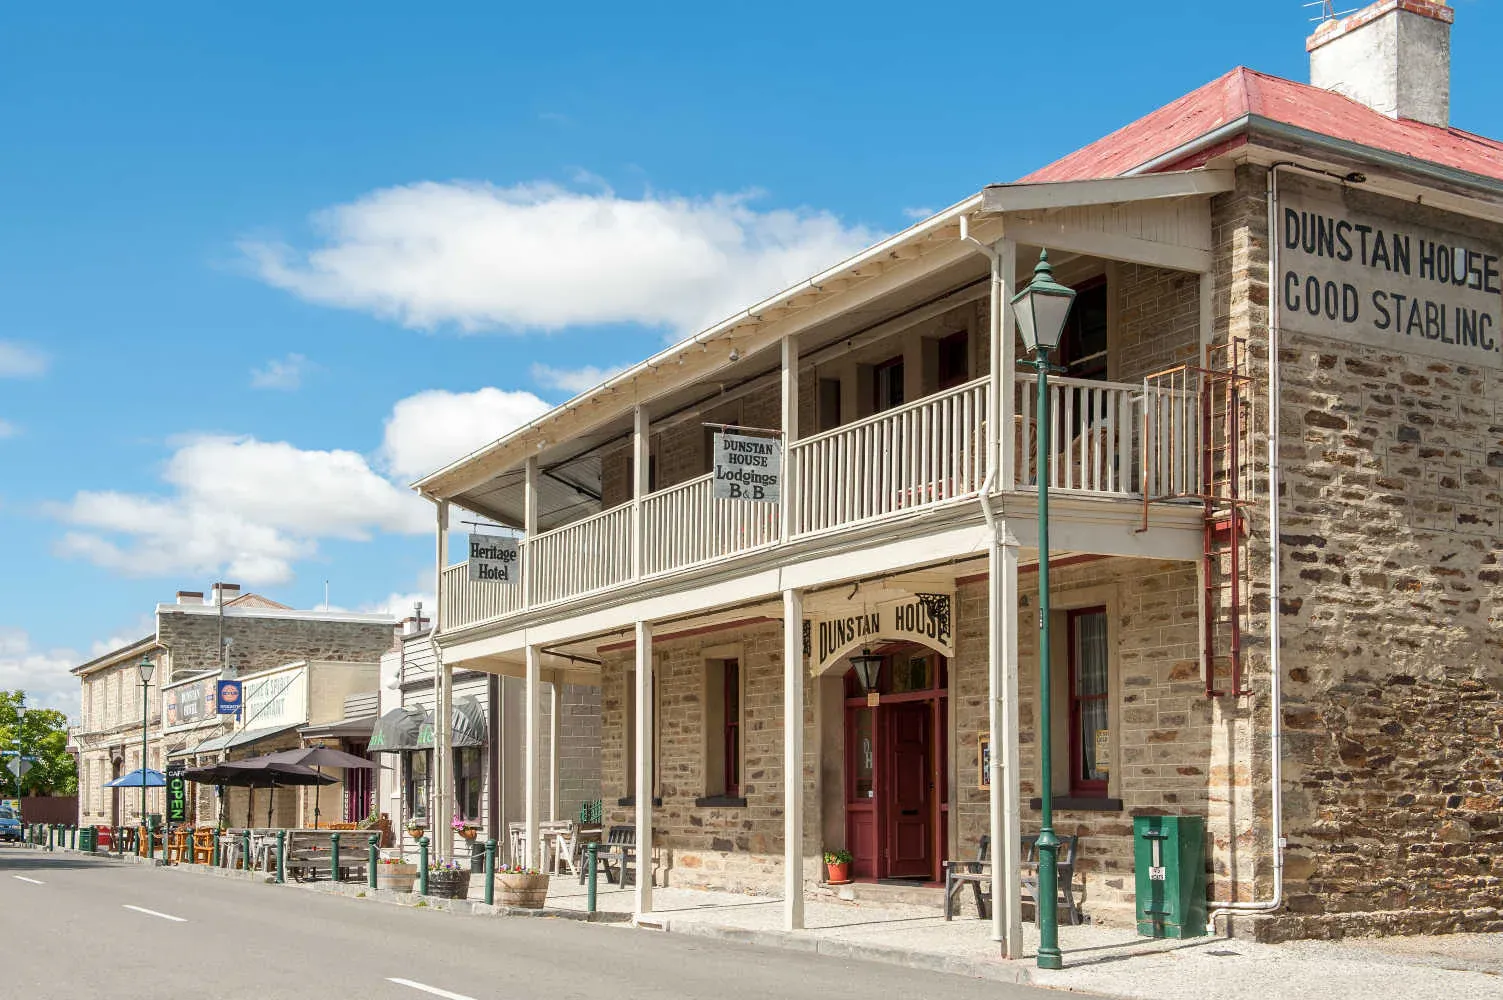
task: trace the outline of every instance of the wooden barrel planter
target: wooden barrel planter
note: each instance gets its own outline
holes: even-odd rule
[[[547,873],[535,874],[508,874],[498,872],[495,876],[495,902],[500,905],[532,909],[541,909],[545,904],[549,886],[549,877]]]
[[[418,871],[417,865],[408,863],[388,864],[377,864],[376,871],[376,888],[393,890],[403,892],[412,892]]]
[[[467,898],[471,874],[469,870],[430,870],[428,874],[428,895],[438,898],[462,899]]]

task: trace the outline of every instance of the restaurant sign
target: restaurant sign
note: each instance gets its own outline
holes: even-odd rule
[[[306,667],[299,667],[264,676],[245,680],[243,684],[244,708],[244,727],[249,728],[265,728],[307,724]]]
[[[171,823],[187,822],[186,765],[181,760],[167,764],[165,777],[166,783],[166,822]]]
[[[510,585],[516,584],[519,579],[519,543],[517,538],[509,536],[469,534],[468,577],[470,581],[487,581]]]
[[[1467,365],[1503,368],[1503,280],[1499,274],[1503,249],[1478,237],[1447,232],[1349,209],[1340,201],[1293,190],[1282,197],[1278,219],[1279,261],[1278,289],[1281,326],[1288,330],[1361,343],[1387,350],[1414,353]]]
[[[168,729],[202,722],[213,715],[216,678],[209,677],[163,689],[164,727]]]
[[[808,619],[805,623],[804,652],[810,659],[813,672],[818,675],[851,652],[886,641],[912,641],[933,649],[948,657],[954,657],[951,608],[953,595],[944,593],[921,593],[877,605],[863,606],[858,612],[831,617]]]
[[[775,437],[738,434],[720,431],[714,435],[713,452],[713,478],[712,493],[713,499],[779,503],[782,481],[782,442]]]

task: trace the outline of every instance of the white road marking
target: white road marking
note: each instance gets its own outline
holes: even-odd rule
[[[451,1000],[473,1000],[473,998],[403,978],[388,977],[388,981]]]
[[[152,910],[128,904],[123,904],[124,908],[144,914],[153,916],[175,922],[187,922],[185,918],[178,917]]]
[[[14,875],[13,878],[28,883],[38,885],[45,885],[46,883],[42,881],[27,877],[18,875]]]

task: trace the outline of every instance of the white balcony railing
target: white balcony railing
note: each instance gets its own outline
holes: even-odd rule
[[[464,564],[444,572],[445,628],[456,628],[619,587],[639,578],[657,577],[777,544],[780,538],[780,504],[713,499],[711,476],[705,475],[646,496],[641,502],[642,560],[639,577],[632,565],[634,506],[628,503],[536,536],[521,546],[521,586],[469,582]],[[792,443],[786,450],[783,487],[790,516],[790,538],[799,539],[977,495],[985,482],[989,381],[984,378]],[[1197,393],[1179,389],[1051,377],[1050,488],[1063,493],[1122,498],[1140,496],[1146,482],[1149,498],[1195,495],[1201,477]],[[1013,383],[1012,413],[1002,421],[1013,433],[1014,476],[999,489],[1035,489],[1038,460],[1035,378],[1018,372]]]
[[[985,479],[985,419],[989,380],[984,378],[798,441],[788,448],[786,488],[793,488],[792,535],[800,536],[878,518],[910,509],[977,493]]]
[[[779,538],[779,505],[774,503],[715,500],[712,495],[712,475],[708,474],[650,495],[643,500],[644,558],[643,575],[653,575],[693,566],[774,543]]]

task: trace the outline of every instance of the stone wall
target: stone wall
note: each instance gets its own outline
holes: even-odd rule
[[[222,618],[223,637],[233,639],[228,661],[242,673],[271,668],[299,660],[319,660],[377,662],[392,646],[395,625],[231,614]],[[215,614],[187,612],[168,605],[158,611],[158,639],[170,651],[173,678],[220,666],[221,619]]]
[[[560,692],[559,752],[559,787],[560,819],[576,818],[583,803],[601,799],[600,747],[601,729],[599,687],[583,685],[562,685]]]

